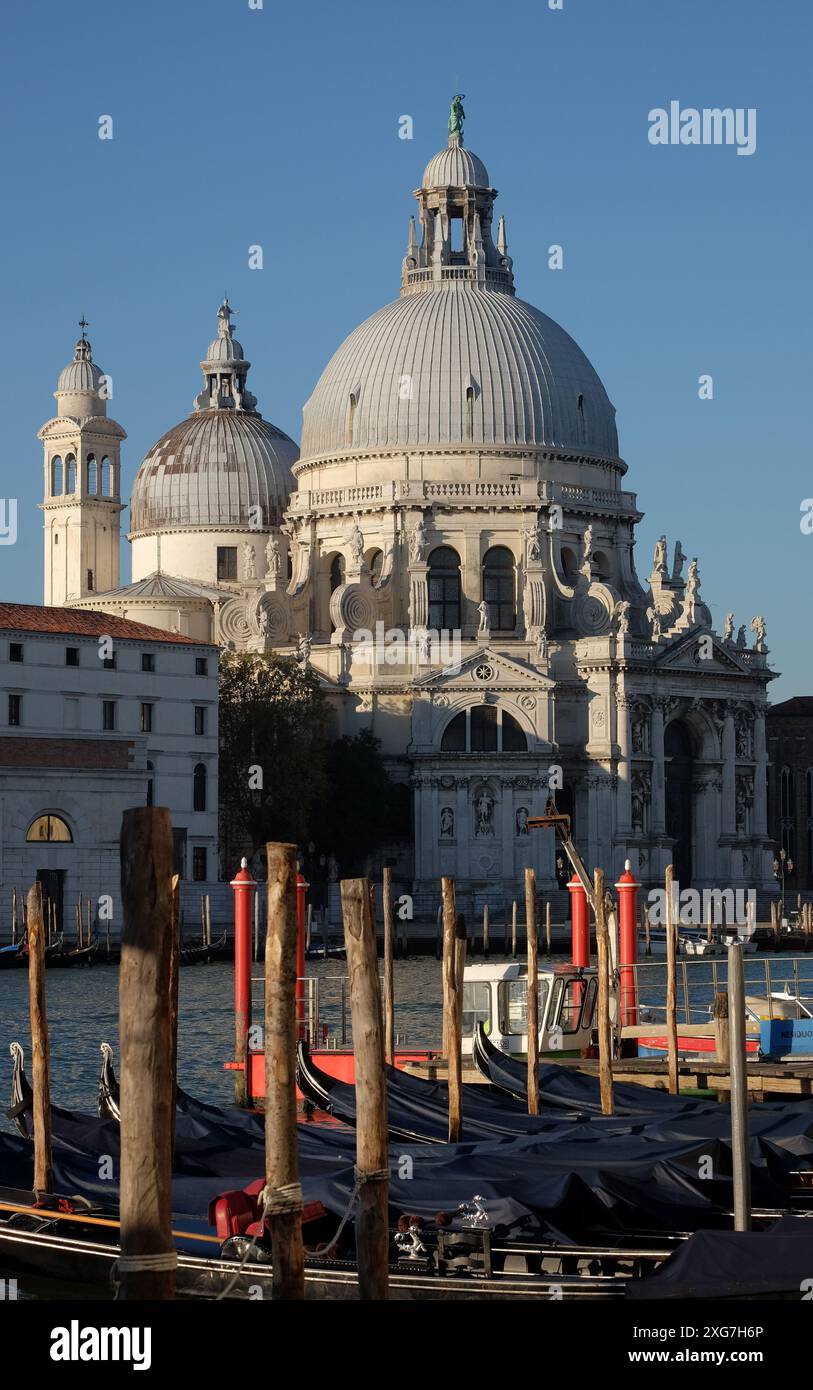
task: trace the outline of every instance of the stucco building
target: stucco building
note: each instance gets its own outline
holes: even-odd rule
[[[645,882],[657,882],[673,860],[682,885],[772,888],[766,805],[765,691],[771,678],[762,617],[735,631],[733,613],[718,634],[700,592],[699,562],[663,536],[642,577],[635,564],[636,527],[643,516],[619,451],[614,407],[587,356],[560,326],[518,296],[504,219],[495,224],[496,193],[484,163],[465,146],[458,112],[447,143],[424,168],[401,268],[400,295],[353,331],[324,369],[304,410],[301,450],[258,416],[244,381],[248,365],[232,331],[230,305],[220,306],[218,335],[202,365],[206,385],[192,416],[156,445],[141,465],[131,501],[133,584],[93,595],[94,606],[148,620],[243,648],[292,653],[318,670],[343,732],[371,726],[395,775],[413,787],[414,835],[400,857],[421,911],[434,907],[440,874],[455,874],[462,897],[497,902],[515,896],[524,866],[534,863],[545,891],[556,888],[552,835],[528,832],[527,817],[542,810],[550,792],[573,814],[576,837],[588,863],[616,875],[627,857]],[[46,512],[65,524],[65,498],[49,498]],[[47,452],[64,441],[46,426],[46,479],[53,478]]]
[[[121,924],[119,838],[123,811],[140,805],[165,805],[171,810],[175,841],[175,869],[181,876],[181,903],[197,924],[200,894],[217,881],[217,647],[98,612],[0,602],[0,675],[3,691],[0,724],[0,908],[6,939],[13,888],[21,895],[38,879],[54,907],[57,924],[72,933],[75,907],[89,899],[100,930],[118,934]],[[109,899],[110,916],[102,916],[104,897]]]

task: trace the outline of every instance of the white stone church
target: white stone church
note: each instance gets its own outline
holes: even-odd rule
[[[660,538],[648,577],[638,578],[634,558],[638,497],[625,488],[613,407],[593,366],[564,329],[518,296],[502,217],[494,236],[495,191],[483,162],[466,147],[454,106],[448,144],[425,166],[402,265],[400,295],[359,326],[335,352],[305,406],[301,447],[260,416],[228,300],[218,310],[217,334],[201,363],[203,387],[188,418],[165,434],[141,462],[130,499],[131,584],[119,587],[120,446],[126,432],[108,417],[103,377],[83,334],[57,388],[58,414],[39,432],[45,448],[45,603],[93,608],[234,648],[292,654],[318,671],[343,733],[369,726],[381,741],[392,775],[413,787],[414,836],[399,862],[421,909],[435,906],[439,875],[454,874],[462,895],[498,903],[516,896],[524,866],[535,864],[544,891],[557,888],[552,832],[528,832],[527,817],[542,812],[550,791],[574,819],[575,837],[588,863],[616,876],[628,857],[644,882],[657,882],[671,860],[682,886],[773,887],[766,819],[765,691],[770,680],[763,619],[716,634],[701,594],[697,560]]]

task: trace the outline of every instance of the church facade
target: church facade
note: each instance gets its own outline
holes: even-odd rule
[[[766,689],[770,680],[763,618],[716,633],[701,588],[698,560],[660,538],[647,576],[635,571],[635,533],[642,516],[619,451],[614,409],[589,359],[561,327],[517,296],[504,219],[495,224],[495,192],[483,162],[464,145],[460,104],[454,106],[448,142],[424,169],[401,269],[400,295],[353,331],[324,369],[304,410],[301,449],[258,414],[228,301],[219,310],[218,335],[201,364],[205,383],[191,416],[163,437],[141,464],[131,498],[132,584],[118,584],[118,453],[109,498],[50,492],[64,475],[67,446],[87,490],[88,456],[99,459],[103,426],[116,449],[124,431],[91,415],[76,424],[76,400],[41,432],[45,448],[46,601],[93,607],[241,649],[287,653],[316,669],[335,710],[338,732],[373,729],[394,776],[413,787],[413,836],[400,861],[421,912],[435,909],[439,875],[455,874],[461,895],[498,904],[517,895],[523,868],[533,864],[545,892],[558,887],[552,835],[527,829],[550,795],[574,817],[575,837],[589,866],[617,875],[627,858],[644,883],[659,883],[670,861],[682,886],[773,889],[766,803]],[[53,588],[53,552],[64,542],[82,560]],[[89,536],[114,535],[87,591]],[[77,346],[77,367],[96,391],[90,348]]]

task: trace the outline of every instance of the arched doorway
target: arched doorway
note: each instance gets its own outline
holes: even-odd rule
[[[685,725],[678,720],[667,726],[664,734],[666,822],[666,834],[674,840],[672,855],[675,877],[681,888],[690,886],[692,877],[692,744],[689,732]]]

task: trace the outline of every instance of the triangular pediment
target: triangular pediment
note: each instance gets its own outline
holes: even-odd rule
[[[475,690],[494,689],[536,691],[548,688],[552,683],[549,678],[525,664],[492,650],[489,646],[484,646],[462,659],[457,669],[443,668],[437,669],[415,680],[414,685],[417,689],[429,692],[442,689]]]
[[[697,670],[707,673],[716,671],[739,675],[752,675],[750,664],[738,657],[738,649],[730,646],[713,634],[702,628],[696,628],[691,631],[678,635],[659,651],[654,664],[663,669]]]

